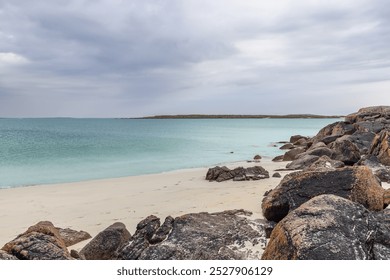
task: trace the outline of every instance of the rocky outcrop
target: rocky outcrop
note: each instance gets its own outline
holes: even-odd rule
[[[129,243],[124,246],[121,250],[118,256],[119,259],[131,260],[135,260],[139,259],[141,254],[152,244],[150,243],[157,244],[151,241],[153,236],[155,236],[160,227],[160,219],[152,214],[140,222],[137,226],[137,230],[132,237]],[[168,227],[169,233],[173,225],[173,220],[169,219],[168,218],[169,224],[165,224],[165,227]],[[165,239],[167,236],[161,236],[160,239]]]
[[[295,146],[293,144],[289,143],[283,145],[278,149],[285,150],[289,150],[295,148]]]
[[[126,227],[123,223],[117,222],[107,228],[101,232],[86,245],[79,253],[80,256],[88,260],[108,260],[117,258],[118,250],[120,249],[130,240],[131,236]]]
[[[386,208],[389,204],[390,206],[390,189],[386,189],[384,192],[383,197],[384,205]]]
[[[317,148],[310,149],[298,156],[298,158],[307,155],[312,155],[320,157],[323,156],[333,157],[334,151],[330,149],[327,147],[315,147]],[[321,143],[320,141],[319,143]]]
[[[307,156],[327,156],[333,160],[341,161],[346,165],[352,166],[361,161],[361,159],[368,155],[376,156],[382,164],[390,166],[390,106],[378,106],[374,107],[362,108],[356,113],[347,116],[344,121],[335,122],[323,128],[313,138],[298,138],[301,136],[293,136],[294,142],[290,143],[290,146],[285,146],[292,149],[285,153],[283,160],[289,160],[294,161],[286,167],[293,169],[302,169],[306,167],[312,163],[314,159]],[[308,160],[311,160],[310,164],[307,164]]]
[[[269,178],[269,172],[260,166],[256,166],[247,168],[239,167],[232,170],[225,166],[221,167],[217,166],[209,169],[206,175],[206,180],[220,182],[228,180],[240,181],[251,180],[258,180],[262,179]]]
[[[339,137],[343,136],[344,135],[349,135],[354,133],[355,129],[352,124],[344,122],[340,121],[342,122],[336,122],[329,125],[328,125],[320,130],[316,136],[311,139],[314,145],[318,142],[323,142],[326,144],[328,144],[334,141]]]
[[[382,182],[390,183],[390,168],[388,168],[384,167],[386,168],[381,168],[374,171],[374,173],[379,179]]]
[[[345,167],[345,165],[343,162],[335,160],[330,159],[328,156],[324,155],[316,160],[316,161],[309,166],[303,169],[305,171],[330,171]]]
[[[4,251],[0,250],[0,260],[18,260],[15,256],[11,255]]]
[[[298,147],[299,148],[294,148],[288,151],[284,154],[283,161],[292,161],[298,158],[299,155],[305,152],[305,150],[304,148]]]
[[[304,140],[308,140],[310,138],[300,135],[294,135],[290,137],[290,143],[294,143],[302,139]]]
[[[25,233],[21,234],[14,239],[3,246],[2,250],[11,255],[12,255],[21,260],[63,260],[72,259],[59,232],[51,222],[43,221],[29,228]]]
[[[372,155],[376,156],[378,159],[383,165],[390,166],[390,132],[388,131],[383,131],[377,135],[374,139],[371,146],[369,154]]]
[[[286,166],[287,169],[296,170],[302,169],[306,168],[310,166],[320,158],[319,156],[311,155],[302,155],[302,156],[288,164]]]
[[[83,241],[87,240],[91,238],[91,235],[88,233],[84,231],[77,231],[67,228],[65,229],[59,228],[56,229],[59,231],[59,234],[62,239],[67,247],[71,246]]]
[[[302,171],[293,173],[286,175],[279,185],[266,196],[262,202],[262,207],[263,215],[269,220],[278,222],[284,218],[288,213],[307,201],[316,196],[323,194],[332,194],[340,196],[361,204],[368,209],[378,211],[383,209],[383,195],[384,191],[377,179],[369,168],[362,166],[357,167],[348,167],[331,171]]]
[[[280,155],[275,157],[271,160],[274,162],[279,162],[283,161],[284,155]]]
[[[263,260],[361,260],[367,259],[369,260],[390,259],[390,213],[386,211],[376,213],[371,212],[360,204],[351,201],[334,195],[322,195],[316,197],[305,203],[298,208],[291,212],[280,222],[276,226],[271,235],[269,243],[262,257]]]
[[[385,119],[389,120],[390,118],[390,106],[374,106],[372,107],[368,107],[360,109],[357,113],[353,113],[345,117],[346,122],[351,123],[356,123],[366,121],[375,121],[379,119]]]
[[[159,231],[158,223],[156,217],[152,217],[146,220],[142,226],[137,226],[137,231],[129,243],[124,247],[119,256],[120,259],[170,260],[190,260],[201,259],[205,260],[232,259],[259,259],[266,244],[265,222],[260,220],[253,220],[249,219],[250,213],[243,210],[234,210],[217,213],[201,213],[189,214],[178,217],[168,223],[173,226],[163,241],[157,243],[151,244],[152,239]],[[145,228],[149,229],[141,233]],[[270,230],[268,222],[267,229]]]
[[[338,160],[343,162],[347,165],[353,165],[358,162],[361,158],[361,155],[358,147],[350,141],[345,139],[340,140],[341,138],[331,143],[329,147],[334,151],[334,154],[332,155],[332,159]]]

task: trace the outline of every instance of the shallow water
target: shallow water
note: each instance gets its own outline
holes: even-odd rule
[[[270,157],[283,153],[269,144],[282,140],[288,140],[291,135],[296,134],[311,136],[316,134],[318,130],[338,119],[167,119],[161,120],[151,119],[65,119],[0,119],[0,188],[50,183],[56,183],[154,173],[186,168],[208,166],[220,163],[250,159],[257,154]]]

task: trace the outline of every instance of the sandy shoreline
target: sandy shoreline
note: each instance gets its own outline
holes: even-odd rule
[[[132,176],[128,177],[46,185],[42,185],[0,190],[0,220],[2,227],[0,234],[0,246],[13,239],[32,225],[43,220],[51,221],[56,226],[64,228],[68,227],[77,230],[84,230],[94,236],[107,227],[117,221],[123,222],[132,234],[138,222],[149,215],[153,214],[163,219],[169,215],[175,217],[186,213],[205,212],[216,212],[234,209],[245,209],[253,212],[253,218],[261,218],[261,202],[264,192],[276,186],[281,178],[271,178],[262,180],[238,182],[228,181],[220,183],[209,182],[204,179],[208,168],[196,168],[149,175]],[[240,166],[248,167],[258,165],[263,166],[272,175],[276,169],[285,167],[286,162],[276,163],[268,159],[264,159],[259,163],[239,162],[228,164],[230,168]],[[80,248],[84,244],[80,243],[76,248]],[[280,172],[283,176],[287,172]]]

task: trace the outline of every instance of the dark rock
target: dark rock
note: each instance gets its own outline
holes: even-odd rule
[[[386,166],[383,165],[376,156],[370,155],[364,155],[360,161],[359,160],[358,165],[361,165],[369,167],[371,169],[381,182],[383,182],[390,183],[390,167]]]
[[[330,144],[330,146],[329,146],[334,152],[332,159],[341,161],[343,162],[347,165],[353,165],[359,161],[361,157],[360,152],[357,146],[350,141],[348,140],[342,139],[338,139],[338,140]]]
[[[263,158],[259,155],[255,155],[254,158],[254,160],[259,160]]]
[[[306,151],[308,151],[318,148],[327,147],[327,145],[323,142],[318,142],[314,144]]]
[[[335,170],[339,168],[345,167],[345,165],[343,162],[335,160],[330,159],[328,156],[322,156],[316,161],[310,165],[310,166],[303,169],[305,171],[328,171]]]
[[[0,250],[0,260],[18,260],[15,256],[11,255],[4,251]]]
[[[340,136],[353,134],[355,131],[355,129],[353,125],[346,122],[335,122],[321,129],[316,136],[312,138],[313,144],[315,144],[318,142],[324,142],[324,140],[323,139],[329,136],[337,136],[337,138]],[[325,140],[325,141],[329,141],[333,139],[327,139],[329,140]]]
[[[376,134],[382,131],[382,130],[389,129],[390,127],[390,122],[386,121],[388,120],[381,121],[378,120],[374,121],[365,121],[359,122],[354,124],[354,126],[359,133],[372,133]]]
[[[30,227],[25,233],[19,235],[12,241],[5,244],[2,250],[22,260],[63,260],[72,259],[58,231],[51,222],[44,221]]]
[[[384,130],[373,139],[372,145],[368,154],[376,156],[378,159],[383,165],[390,166],[390,132]]]
[[[91,235],[88,233],[84,231],[76,231],[68,228],[64,229],[60,228],[57,228],[61,237],[63,240],[66,246],[68,247],[83,241],[91,238]]]
[[[247,168],[239,167],[232,170],[226,167],[219,167],[217,166],[208,170],[206,177],[207,180],[220,182],[232,179],[235,181],[256,180],[262,179],[269,178],[269,172],[260,166],[249,167]]]
[[[327,147],[319,147],[317,148],[311,149],[299,155],[298,154],[298,158],[307,155],[312,155],[320,157],[323,156],[327,156],[331,158],[333,155],[334,153],[335,152]]]
[[[322,143],[325,143],[323,144],[327,145],[333,142],[342,136],[344,135],[337,134],[335,135],[333,135],[327,136],[321,139]]]
[[[277,173],[274,173],[272,177],[277,178],[281,178],[282,177],[280,173],[276,172]]]
[[[277,223],[272,221],[262,220],[263,224],[264,222],[264,227],[266,235],[266,238],[269,239],[271,235],[273,230],[277,224]]]
[[[299,155],[305,152],[305,149],[300,147],[289,150],[285,153],[283,157],[283,161],[292,161],[298,158],[298,154]]]
[[[386,206],[390,205],[390,189],[386,189],[384,192],[383,196],[384,206],[384,207],[388,207]]]
[[[233,181],[246,181],[247,179],[245,175],[243,173],[242,175],[238,175],[233,178]]]
[[[264,217],[269,220],[278,222],[285,217],[288,213],[307,201],[316,196],[323,194],[332,194],[352,200],[361,204],[368,209],[378,211],[383,209],[383,196],[384,190],[369,168],[362,166],[348,167],[331,171],[302,171],[288,174],[283,179],[278,186],[269,193],[262,201],[262,209]]]
[[[295,148],[296,147],[292,144],[290,143],[286,143],[288,144],[285,144],[278,149],[284,150],[287,150]]]
[[[221,167],[217,166],[213,168],[211,168],[209,169],[206,175],[206,180],[219,182],[231,179],[234,177],[230,172],[231,170],[225,166]]]
[[[372,142],[375,137],[375,134],[371,132],[355,132],[354,134],[350,135],[346,135],[342,137],[340,137],[337,141],[347,140],[351,142],[356,145],[357,149],[358,148],[361,155],[367,154],[369,152]]]
[[[137,260],[144,250],[149,247],[152,240],[153,236],[157,235],[157,231],[159,230],[160,226],[160,219],[152,214],[142,221],[137,225],[137,229],[131,239],[121,250],[118,257],[119,259],[130,260]],[[153,240],[154,244],[156,240]]]
[[[242,210],[233,210],[219,213],[205,213],[189,214],[174,218],[173,227],[167,238],[162,242],[152,245],[146,243],[142,250],[138,250],[136,254],[132,254],[131,250],[125,247],[125,252],[120,255],[122,259],[132,259],[137,254],[137,259],[152,260],[196,260],[201,259],[205,260],[246,259],[259,259],[266,244],[266,235],[264,221],[258,220],[251,220],[247,217],[252,213]],[[271,226],[267,224],[268,229]]]
[[[266,197],[272,190],[273,189],[269,190],[268,190],[264,192],[263,196]]]
[[[290,143],[293,143],[301,139],[307,140],[310,138],[300,135],[294,135],[290,137]]]
[[[276,226],[272,233],[267,247],[262,257],[263,260],[340,260],[361,260],[366,259],[370,260],[383,259],[388,260],[390,257],[390,216],[388,211],[378,212],[377,213],[369,211],[361,205],[340,197],[332,195],[322,195],[312,199],[293,211],[280,222]]]
[[[308,167],[320,158],[318,156],[310,155],[305,155],[301,157],[300,157],[297,159],[288,164],[287,164],[286,168],[292,170],[304,169],[304,168]]]
[[[362,108],[356,113],[351,114],[347,116],[346,115],[345,121],[351,123],[355,123],[363,121],[374,121],[380,118],[390,119],[390,106],[372,106],[374,107],[370,107]]]
[[[86,245],[79,253],[81,257],[90,260],[107,260],[116,259],[118,250],[122,248],[129,240],[131,238],[131,234],[128,231],[123,223],[117,222],[107,228],[101,232]]]
[[[360,158],[362,159],[356,164],[359,165],[363,165],[368,167],[374,170],[385,167],[382,165],[377,157],[372,155],[364,155]]]
[[[277,156],[271,160],[274,162],[279,162],[283,161],[284,155],[280,155],[278,156]]]
[[[269,178],[269,172],[262,167],[260,166],[253,166],[255,167],[250,167],[246,168],[245,173],[246,178],[250,180],[256,180]]]
[[[308,147],[308,139],[306,138],[302,138],[294,142],[293,143],[294,146],[307,147]]]
[[[374,173],[380,180],[382,182],[390,183],[390,169],[383,167],[385,168],[381,168],[374,171]]]
[[[154,244],[159,243],[165,240],[169,234],[172,230],[173,226],[174,218],[170,216],[168,216],[165,220],[163,224],[157,230],[150,240],[150,244]]]
[[[70,251],[70,253],[71,257],[77,260],[82,260],[84,259],[80,256],[79,252],[73,249]]]

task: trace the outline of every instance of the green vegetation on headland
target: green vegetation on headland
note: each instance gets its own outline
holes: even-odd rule
[[[265,118],[282,119],[296,119],[300,118],[311,119],[336,118],[341,118],[345,116],[341,116],[335,115],[329,116],[309,114],[299,114],[277,115],[211,115],[193,114],[188,115],[161,115],[142,117],[138,119],[261,119]]]

